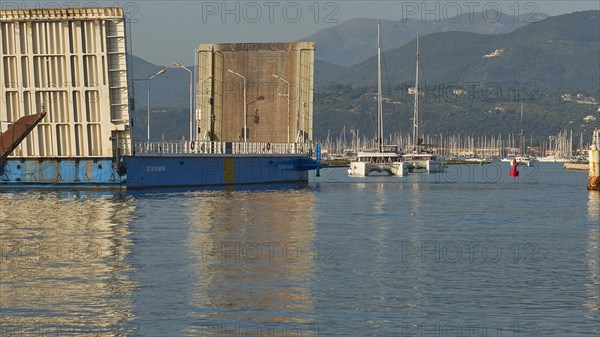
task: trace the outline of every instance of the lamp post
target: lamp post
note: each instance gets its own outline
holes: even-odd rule
[[[196,124],[194,125],[194,129],[201,129],[198,123],[202,121],[202,105],[206,104],[205,119],[206,117],[205,134],[202,140],[206,140],[212,130],[210,126],[211,124],[212,113],[210,108],[212,104],[212,98],[209,92],[208,82],[213,76],[208,76],[207,78],[198,81],[195,85],[195,98],[196,102],[195,104],[199,114],[195,116]],[[206,99],[206,103],[202,100],[202,103],[198,103],[199,97]],[[205,88],[205,92],[201,91]],[[209,139],[212,140],[212,135]]]
[[[193,132],[195,123],[193,111],[193,73],[191,70],[184,66],[180,63],[176,61],[172,61],[172,65],[178,68],[181,68],[189,72],[190,76],[189,93],[190,125],[190,141],[194,140]]]
[[[253,103],[257,101],[261,101],[265,99],[266,98],[262,95],[255,97],[252,101],[248,102],[247,105],[248,106]]]
[[[246,78],[242,75],[230,69],[227,71],[242,78],[243,80],[243,98],[244,104],[243,109],[243,135],[244,143],[247,143],[247,116],[246,89]]]
[[[161,69],[160,71],[153,75],[148,78],[148,89],[147,106],[148,104],[147,111],[147,139],[149,142],[150,138],[150,86],[151,80],[155,77],[166,73],[166,69]]]
[[[290,140],[290,94],[289,96],[290,85],[289,81],[286,80],[275,74],[272,74],[273,77],[286,83],[287,87],[287,92],[285,96],[287,96],[287,115],[288,113],[287,122],[287,141],[289,144]],[[282,96],[283,96],[282,94],[278,94]]]

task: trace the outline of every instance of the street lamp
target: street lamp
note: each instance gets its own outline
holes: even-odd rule
[[[190,117],[190,141],[194,140],[193,133],[195,123],[195,119],[193,113],[193,73],[191,70],[184,66],[180,63],[176,61],[172,61],[172,65],[178,68],[181,68],[189,72],[190,76],[190,86],[189,90],[190,90],[189,96],[190,103],[189,101]]]
[[[253,103],[257,101],[261,101],[265,99],[266,98],[262,95],[255,97],[253,100],[247,103],[248,106]]]
[[[244,143],[247,143],[247,113],[246,92],[246,78],[242,75],[230,69],[227,71],[242,78],[243,80],[243,96],[244,104],[243,109],[244,107],[243,114],[243,135]]]
[[[147,139],[149,142],[150,138],[150,82],[154,77],[165,74],[166,70],[165,69],[161,69],[160,71],[153,75],[148,78],[148,89],[147,106],[148,104],[147,111]]]
[[[290,140],[290,94],[289,96],[290,85],[289,81],[286,80],[275,74],[272,74],[273,77],[286,83],[287,87],[287,92],[285,96],[287,96],[287,112],[288,116],[287,129],[287,141],[289,144]],[[281,94],[277,93],[279,94],[277,95],[284,96],[283,94]]]
[[[212,77],[210,74],[207,78],[198,81],[195,85],[196,94],[195,95],[196,104],[195,104],[198,111],[197,115],[195,117],[196,123],[193,128],[200,130],[198,123],[202,120],[203,113],[202,108],[205,104],[206,108],[205,114],[206,122],[206,127],[204,136],[202,140],[206,140],[212,130],[210,121],[211,122],[213,111],[212,113],[210,108],[213,103],[211,95],[209,92],[209,84]],[[207,100],[199,104],[198,102],[199,96]],[[205,93],[201,90],[205,88]],[[209,139],[212,140],[212,135]],[[197,135],[195,138],[197,139]]]

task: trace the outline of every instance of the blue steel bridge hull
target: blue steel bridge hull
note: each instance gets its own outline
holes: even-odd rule
[[[305,155],[228,155],[224,154],[204,155],[176,155],[144,155],[123,157],[125,171],[119,172],[117,162],[111,158],[73,159],[43,158],[25,159],[9,159],[0,165],[0,188],[31,188],[118,189],[124,188],[133,189],[167,187],[220,186],[283,183],[308,183],[308,171],[316,168],[316,162]]]
[[[126,185],[128,189],[135,189],[165,187],[220,186],[235,185],[308,182],[308,170],[315,168],[315,162],[305,155],[237,155],[216,154],[212,155],[142,155],[123,157],[127,173]]]

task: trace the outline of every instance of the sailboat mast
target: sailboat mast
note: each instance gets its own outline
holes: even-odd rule
[[[417,30],[416,49],[416,68],[415,85],[415,89],[414,93],[415,97],[414,101],[413,118],[413,146],[415,146],[415,151],[418,147],[419,133],[419,35]]]
[[[377,29],[378,37],[378,69],[377,67],[378,75],[378,85],[377,102],[378,112],[377,116],[378,120],[378,134],[377,136],[379,144],[379,152],[383,152],[383,125],[382,118],[383,120],[382,113],[382,93],[381,95],[382,90],[381,69],[381,47],[380,26],[380,22],[378,19],[378,31]]]
[[[523,106],[521,103],[520,108],[520,138],[519,143],[521,155],[524,155],[524,144],[523,123]]]

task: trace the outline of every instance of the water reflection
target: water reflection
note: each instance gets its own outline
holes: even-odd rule
[[[596,224],[600,223],[600,193],[599,193],[595,191],[590,191],[588,194],[588,218],[591,224]]]
[[[190,221],[192,225],[189,244],[196,259],[197,282],[190,303],[194,308],[196,326],[190,327],[189,334],[218,335],[230,333],[234,330],[255,334],[266,329],[282,329],[281,324],[295,324],[303,330],[312,322],[313,299],[310,290],[310,283],[314,278],[314,264],[317,257],[314,239],[314,193],[308,190],[266,192],[198,193],[190,197]]]
[[[600,283],[600,263],[599,259],[600,253],[600,230],[599,226],[600,222],[600,194],[595,191],[590,191],[588,199],[588,217],[590,224],[588,235],[589,240],[587,245],[586,254],[587,259],[586,263],[590,272],[590,280],[586,285],[588,295],[587,300],[584,306],[590,310],[589,317],[593,319],[597,319],[600,308],[600,295],[599,291]]]
[[[131,252],[128,226],[133,208],[131,200],[120,194],[81,194],[73,192],[38,193],[0,193],[0,291],[2,303],[0,314],[0,335],[65,335],[92,334],[100,336],[108,335],[129,334],[136,329],[131,325],[132,315],[131,295],[135,286],[124,273],[131,267],[124,260]]]
[[[407,292],[406,305],[408,309],[408,315],[411,317],[425,316],[425,309],[429,304],[429,299],[426,295],[427,290],[425,285],[428,272],[428,265],[424,263],[419,259],[406,259],[406,272],[407,284],[410,290]],[[423,222],[422,216],[424,205],[422,185],[416,182],[410,185],[411,205],[411,228],[408,232],[407,241],[402,243],[403,254],[409,252],[418,250],[421,245],[425,225]]]

